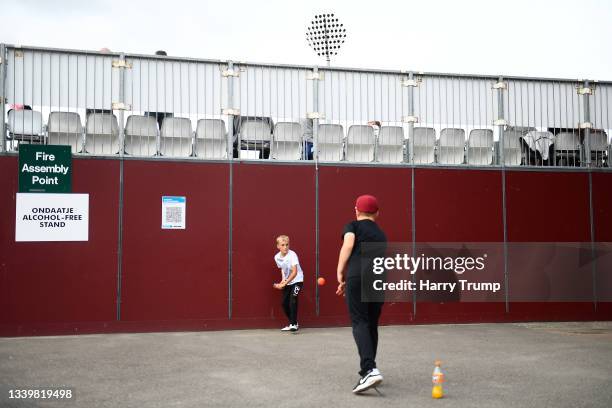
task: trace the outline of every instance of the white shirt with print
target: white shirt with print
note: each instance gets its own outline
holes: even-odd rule
[[[299,282],[303,282],[303,272],[299,262],[297,254],[293,250],[288,250],[287,255],[283,257],[280,251],[275,255],[274,259],[277,265],[282,271],[284,278],[286,279],[290,276],[292,267],[297,265],[297,273],[293,280],[287,284],[289,285],[294,284]]]

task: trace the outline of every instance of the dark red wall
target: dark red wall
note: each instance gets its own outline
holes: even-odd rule
[[[124,163],[124,186],[122,288],[121,319],[127,321],[177,321],[195,319],[227,319],[228,315],[228,193],[228,164],[163,162],[155,163],[129,160]],[[161,230],[161,202],[162,196],[186,196],[186,230]]]
[[[558,273],[554,266],[556,252],[547,246],[534,250],[535,246],[516,246],[511,243],[532,242],[550,243],[561,242],[590,243],[590,230],[589,188],[588,173],[582,172],[508,171],[506,180],[507,219],[509,248],[508,261],[509,291],[512,299],[517,292],[527,290],[526,280],[532,281],[529,285],[536,295],[543,296],[553,291],[554,287],[565,287],[575,285],[577,294],[590,290],[592,294],[592,275],[589,268],[576,269],[574,274]],[[594,310],[592,302],[523,302],[510,302],[510,318],[514,320],[560,320],[592,318]],[[524,261],[528,256],[529,262]]]
[[[0,222],[0,335],[201,329],[212,328],[280,327],[285,321],[280,305],[281,293],[271,288],[281,275],[272,260],[276,251],[274,237],[287,234],[305,272],[305,285],[300,300],[300,321],[305,327],[349,324],[344,299],[336,296],[336,268],[343,226],[354,218],[354,200],[359,194],[376,194],[382,207],[379,222],[391,242],[412,242],[412,176],[414,171],[415,226],[416,242],[503,242],[502,170],[321,165],[318,174],[318,208],[316,198],[317,173],[312,163],[287,164],[237,163],[232,164],[232,236],[230,277],[230,164],[190,161],[124,160],[123,165],[122,245],[119,249],[120,161],[115,159],[73,158],[73,192],[90,194],[90,240],[86,242],[40,243],[15,243],[14,238],[15,194],[17,190],[17,156],[0,155],[0,211],[6,215]],[[559,260],[546,262],[546,253],[536,254],[530,267],[524,268],[518,261],[526,256],[514,244],[526,242],[583,243],[574,255],[587,262],[561,280],[582,290],[593,290],[588,171],[505,171],[508,236],[510,295],[520,276],[536,281],[562,267]],[[503,303],[418,301],[415,314],[412,302],[385,304],[382,323],[406,323],[597,319],[612,319],[612,256],[596,253],[596,302],[519,302]],[[610,252],[612,239],[612,172],[591,172],[595,249]],[[187,230],[161,230],[161,197],[165,195],[187,196]],[[317,210],[319,229],[319,271],[328,284],[316,287],[316,240]],[[122,254],[120,281],[118,265],[120,249]],[[118,286],[122,294],[118,310]]]
[[[277,235],[288,235],[290,239],[290,246],[298,255],[304,274],[303,290],[299,298],[299,318],[301,322],[312,321],[315,316],[315,281],[315,174],[314,167],[310,165],[278,165],[238,164],[234,166],[233,183],[233,204],[232,301],[232,319],[239,320],[244,327],[279,326],[286,323],[281,304],[281,291],[272,288],[272,284],[280,281],[280,272],[275,263],[273,257],[278,252],[275,242]]]
[[[602,319],[612,319],[612,174],[608,172],[593,172],[592,177],[593,205],[594,209],[594,240],[596,243],[596,264],[597,304],[597,318]],[[604,255],[606,252],[611,255]]]
[[[321,166],[319,176],[319,218],[320,240],[320,273],[329,283],[320,290],[320,305],[321,317],[328,320],[348,324],[348,316],[344,299],[335,295],[337,285],[336,274],[339,251],[342,243],[342,232],[345,225],[355,219],[355,199],[361,194],[373,194],[378,198],[380,207],[379,224],[386,234],[389,242],[411,242],[411,169],[404,168],[354,167]],[[412,320],[412,305],[408,303],[385,304],[381,318],[383,323],[406,322]]]
[[[0,334],[23,335],[49,332],[48,328],[65,332],[74,331],[74,326],[65,326],[66,322],[112,322],[116,316],[119,173],[119,162],[109,160],[73,159],[73,193],[89,193],[89,242],[15,242],[15,196],[17,189],[18,161],[16,157],[0,157],[0,189],[2,193],[0,212],[5,215],[0,218],[0,294]]]
[[[415,169],[415,195],[416,243],[490,242],[503,242],[502,181],[500,171],[490,170],[424,169]],[[504,319],[505,303],[499,302],[432,302],[418,301],[416,308],[416,322],[477,321],[498,321]],[[503,282],[503,269],[497,269],[494,273]]]

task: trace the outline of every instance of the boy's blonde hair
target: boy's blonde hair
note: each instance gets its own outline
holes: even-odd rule
[[[288,236],[286,235],[279,235],[276,239],[276,244],[280,243],[278,242],[281,241],[286,241],[288,244],[290,240]]]

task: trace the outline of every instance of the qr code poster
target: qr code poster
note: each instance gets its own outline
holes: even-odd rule
[[[186,223],[186,197],[174,196],[162,196],[162,229],[185,229]]]

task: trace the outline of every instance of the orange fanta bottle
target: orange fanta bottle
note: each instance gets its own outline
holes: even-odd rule
[[[442,383],[445,381],[444,374],[441,369],[441,362],[438,360],[436,360],[434,369],[432,377],[433,388],[432,389],[432,398],[437,399],[442,398],[444,396]]]

